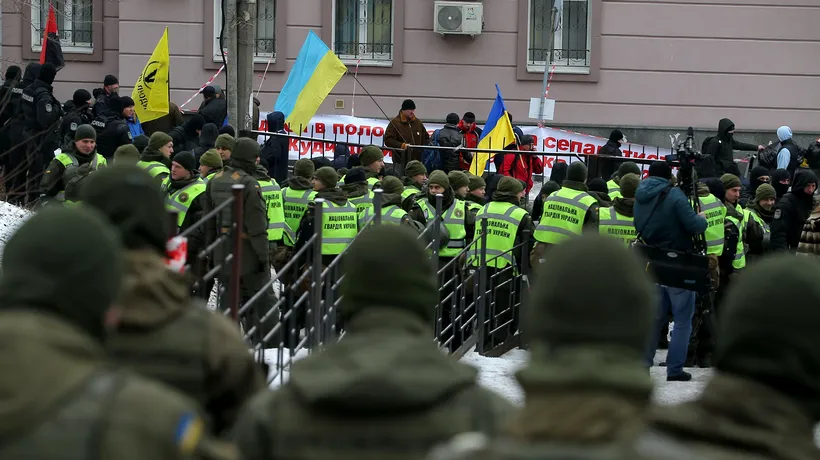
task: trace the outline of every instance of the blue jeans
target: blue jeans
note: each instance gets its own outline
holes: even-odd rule
[[[666,361],[667,367],[667,376],[673,376],[681,374],[685,363],[692,330],[692,320],[695,309],[695,292],[676,288],[665,287],[658,285],[660,296],[660,305],[656,312],[656,323],[651,342],[647,347],[645,358],[645,365],[652,367],[661,331],[668,320],[668,316],[671,310],[674,322]]]

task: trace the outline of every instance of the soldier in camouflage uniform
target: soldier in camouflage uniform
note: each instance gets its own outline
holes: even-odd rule
[[[237,140],[232,151],[229,164],[210,178],[205,193],[205,214],[209,213],[220,204],[232,197],[232,186],[238,184],[245,186],[240,197],[244,203],[243,222],[239,224],[242,235],[241,280],[240,284],[242,303],[246,302],[271,280],[267,231],[268,226],[267,207],[258,182],[254,177],[260,146],[256,141],[246,138]],[[246,331],[267,313],[272,304],[272,289],[268,287],[263,295],[248,309],[243,319]],[[208,219],[206,241],[212,242],[219,236],[230,232],[232,205],[223,208],[217,219]],[[222,263],[231,251],[230,245],[221,245],[215,249],[214,259],[215,263]],[[272,328],[278,316],[271,315],[262,326],[262,333]],[[226,269],[220,275],[220,285],[227,286],[229,273]]]
[[[103,347],[108,329],[116,325],[118,314],[113,307],[119,294],[123,272],[120,239],[99,214],[89,209],[56,207],[41,211],[21,226],[5,247],[0,292],[0,375],[0,458],[12,460],[71,460],[76,459],[127,460],[237,459],[236,453],[208,439],[204,421],[198,416],[194,402],[162,385],[118,369],[108,358]],[[52,245],[46,258],[42,252],[44,242],[65,241],[70,243]]]
[[[819,459],[820,452],[815,444],[813,428],[820,419],[820,350],[817,339],[820,328],[820,287],[816,280],[820,265],[816,258],[796,258],[792,255],[781,255],[756,263],[739,276],[730,289],[720,317],[714,363],[717,373],[706,387],[698,400],[669,408],[658,408],[651,413],[650,422],[651,429],[642,445],[649,456],[661,453],[673,442],[684,443],[696,452],[689,458],[706,458],[723,460],[760,459]],[[784,292],[790,295],[784,303]]]
[[[631,460],[641,458],[635,454],[631,444],[644,430],[646,413],[649,408],[652,383],[641,359],[653,325],[653,288],[639,262],[620,242],[597,235],[584,235],[551,248],[550,264],[540,266],[539,281],[524,313],[528,318],[524,322],[531,349],[530,364],[516,375],[526,395],[525,407],[507,425],[498,440],[472,434],[459,437],[435,450],[430,457],[438,460],[471,459],[596,459]]]
[[[125,282],[119,305],[122,311],[119,327],[106,343],[108,350],[124,365],[175,388],[200,403],[210,416],[215,433],[221,433],[232,425],[242,404],[257,392],[265,389],[265,382],[260,370],[242,339],[237,326],[221,314],[208,310],[205,305],[192,301],[185,276],[166,267],[164,259],[168,225],[168,217],[159,185],[147,172],[135,166],[120,166],[110,168],[91,177],[83,188],[83,203],[103,212],[120,232],[125,246]]]
[[[276,392],[258,395],[247,406],[231,435],[245,460],[423,459],[432,446],[460,432],[475,431],[495,434],[511,408],[508,402],[478,385],[474,368],[457,362],[440,351],[432,341],[434,316],[437,291],[433,266],[414,232],[405,226],[382,225],[364,231],[350,247],[343,262],[346,274],[342,282],[343,297],[341,307],[347,333],[338,343],[330,344],[322,351],[294,363],[289,381]]]

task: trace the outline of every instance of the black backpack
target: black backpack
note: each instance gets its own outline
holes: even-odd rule
[[[772,170],[777,168],[777,157],[782,147],[780,142],[768,144],[764,150],[758,153],[757,157],[758,165],[766,168]]]

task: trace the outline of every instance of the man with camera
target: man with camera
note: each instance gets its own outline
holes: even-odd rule
[[[652,163],[649,169],[649,177],[641,182],[636,193],[636,201],[634,207],[634,223],[640,239],[647,245],[681,252],[694,253],[694,238],[707,230],[707,221],[704,212],[696,213],[684,191],[671,185],[672,173],[671,166],[662,160]],[[669,287],[658,284],[661,304],[657,311],[657,322],[654,333],[654,338],[647,350],[644,363],[650,367],[653,363],[658,337],[671,312],[674,322],[667,358],[667,381],[691,381],[691,375],[683,370],[692,328],[692,319],[695,308],[695,292],[678,288]]]

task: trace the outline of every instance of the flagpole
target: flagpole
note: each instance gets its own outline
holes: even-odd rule
[[[171,62],[170,57],[170,37],[169,28],[170,27],[166,26],[166,45],[167,43],[169,57],[168,62],[168,68],[167,72],[168,78],[167,84],[168,102],[168,113],[170,116],[171,110],[170,104],[171,102],[171,98],[170,91],[171,93],[170,85],[171,81],[170,74],[170,67],[171,69],[170,62]]]

